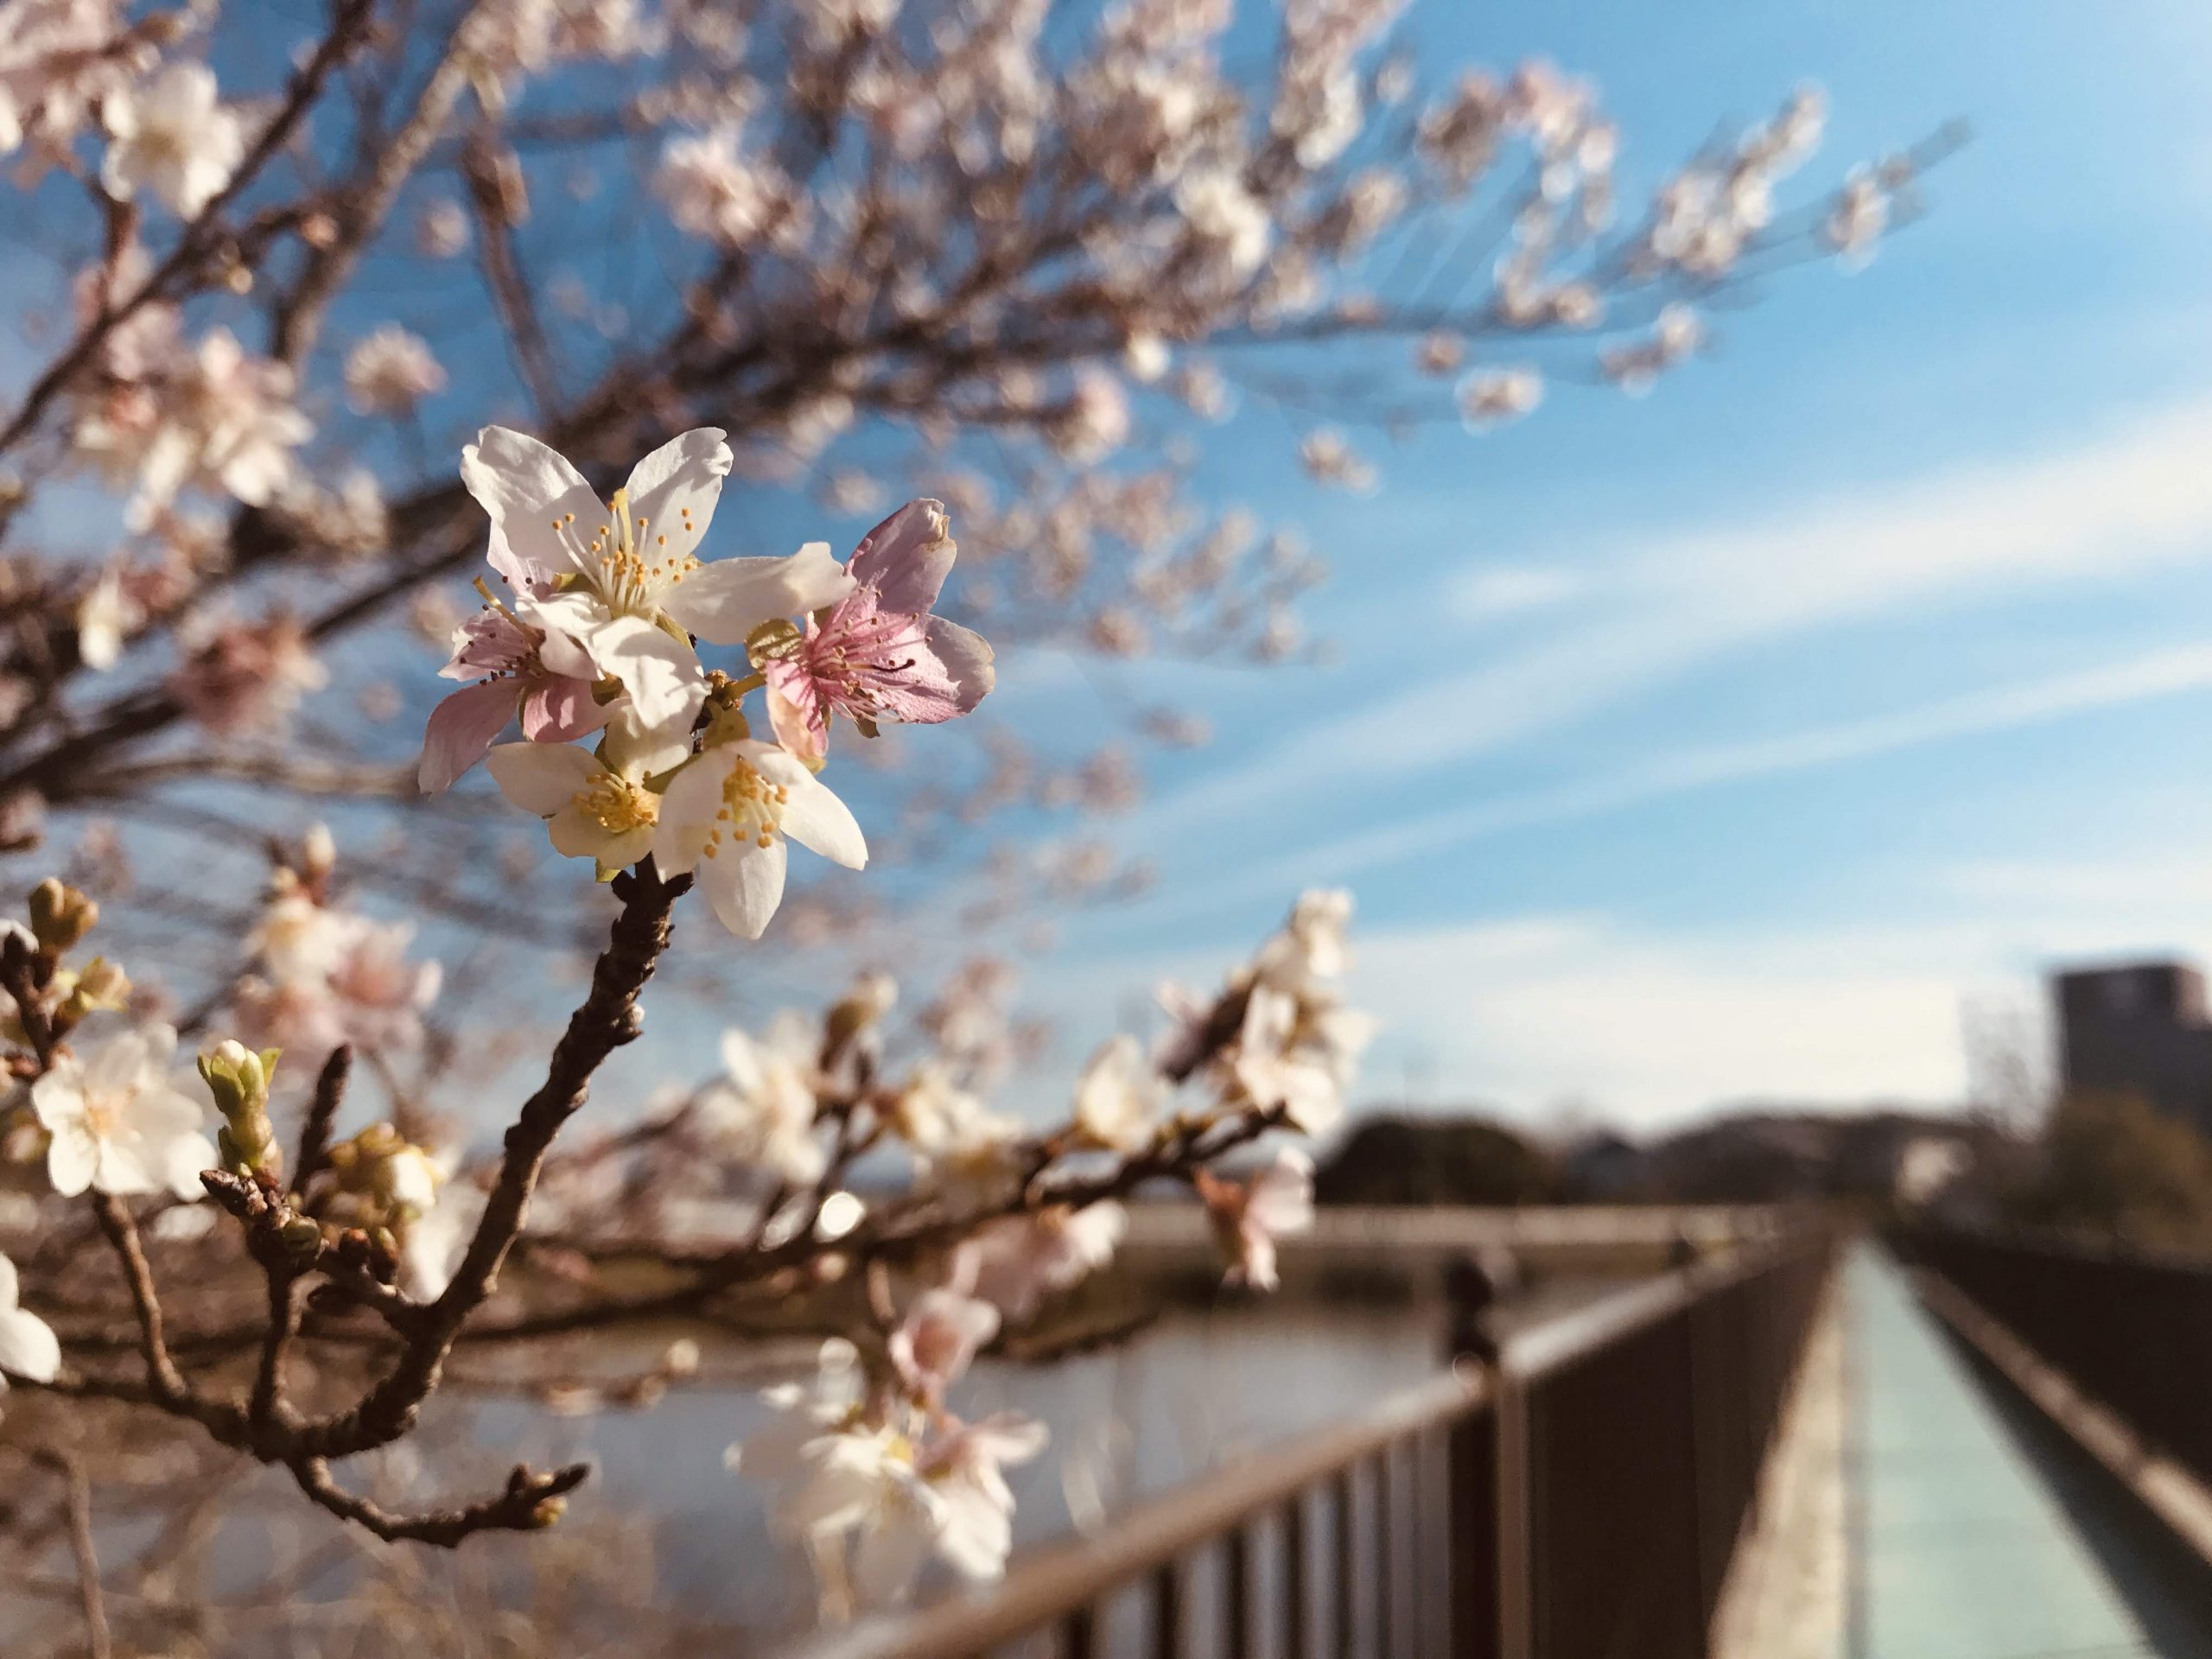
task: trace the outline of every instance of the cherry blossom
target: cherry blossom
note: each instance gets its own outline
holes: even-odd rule
[[[86,666],[102,672],[112,668],[118,659],[124,639],[145,621],[145,609],[126,589],[121,571],[111,566],[101,572],[79,601],[76,619],[79,658]]]
[[[614,764],[589,751],[569,745],[524,742],[501,745],[489,751],[486,764],[499,790],[512,804],[545,818],[554,850],[567,857],[589,857],[608,870],[635,863],[652,850],[664,802],[645,782],[650,772],[672,762],[683,752],[647,749]]]
[[[293,404],[294,380],[289,367],[248,353],[229,330],[216,327],[193,348],[180,346],[146,364],[143,379],[116,388],[88,407],[72,432],[75,448],[118,485],[133,489],[127,517],[133,529],[147,529],[185,487],[219,490],[250,505],[268,505],[296,476],[292,451],[311,436],[315,427]]]
[[[1531,412],[1541,401],[1544,384],[1539,375],[1529,369],[1480,370],[1465,377],[1457,392],[1459,410],[1470,429],[1479,432]]]
[[[864,537],[845,568],[854,586],[823,618],[809,617],[803,637],[766,658],[760,669],[769,688],[772,720],[779,740],[800,759],[817,764],[826,755],[830,715],[839,712],[867,729],[878,719],[924,724],[941,722],[971,711],[995,684],[994,653],[977,634],[931,613],[957,553],[944,505],[934,499],[909,502]]]
[[[765,1036],[757,1039],[737,1028],[724,1032],[721,1043],[725,1075],[698,1093],[694,1106],[702,1127],[720,1147],[745,1163],[765,1168],[797,1185],[814,1182],[826,1165],[826,1153],[814,1132],[817,1113],[815,1065],[819,1040],[810,1021],[789,1010],[772,1021]]]
[[[693,873],[715,915],[733,934],[759,939],[780,903],[786,872],[785,836],[848,868],[861,869],[867,862],[866,840],[850,811],[803,763],[781,747],[752,740],[741,740],[709,749],[686,763],[666,788],[650,846],[663,875]]]
[[[559,628],[541,626],[495,600],[454,629],[452,654],[441,676],[475,682],[442,699],[429,715],[416,782],[425,792],[441,792],[482,758],[501,730],[519,714],[524,736],[532,742],[570,742],[603,728],[610,710],[594,697],[597,667],[583,647]],[[517,559],[495,530],[488,560],[524,606],[555,591],[552,575]]]
[[[185,711],[206,730],[225,735],[278,728],[306,695],[327,684],[327,671],[315,654],[307,632],[294,616],[276,611],[252,625],[213,614],[201,614],[180,632],[188,654],[167,682]]]
[[[1075,1210],[1063,1205],[993,1222],[974,1235],[967,1247],[971,1251],[974,1294],[1000,1307],[1008,1319],[1020,1323],[1032,1318],[1046,1295],[1066,1290],[1110,1261],[1127,1228],[1127,1214],[1120,1204],[1104,1200]]]
[[[1041,1452],[1048,1440],[1044,1425],[1014,1413],[1000,1413],[975,1422],[950,1424],[923,1449],[920,1463],[923,1478],[939,1499],[933,1548],[948,1566],[970,1580],[988,1581],[1001,1577],[1011,1549],[1014,1497],[1002,1474],[1003,1467],[1030,1461]]]
[[[11,152],[28,141],[52,155],[61,155],[97,102],[123,87],[140,64],[143,46],[125,48],[117,0],[5,0],[0,6],[0,155]]]
[[[726,122],[706,134],[673,137],[664,145],[655,184],[677,227],[733,248],[743,248],[766,238],[792,245],[803,237],[805,222],[798,211],[790,181],[767,156],[746,155],[739,127]]]
[[[720,429],[702,428],[684,433],[640,461],[609,507],[568,461],[541,442],[509,429],[490,426],[462,452],[461,476],[518,560],[537,569],[580,579],[577,586],[537,597],[518,596],[517,612],[527,620],[575,639],[601,670],[621,679],[641,721],[648,727],[688,726],[704,694],[704,674],[690,645],[662,626],[663,619],[715,645],[741,645],[765,621],[834,604],[849,591],[851,582],[818,543],[785,558],[734,558],[703,563],[696,556],[733,458]]]
[[[996,1336],[1001,1321],[999,1311],[993,1304],[966,1295],[961,1288],[951,1285],[931,1287],[917,1297],[888,1340],[889,1357],[900,1380],[926,1408],[940,1405],[948,1389],[963,1376],[977,1353]]]
[[[1351,964],[1345,937],[1352,912],[1352,895],[1342,889],[1312,889],[1300,895],[1284,927],[1262,944],[1253,964],[1262,982],[1294,992],[1309,988],[1314,981],[1338,978]]]
[[[1242,1184],[1203,1170],[1197,1173],[1197,1187],[1220,1246],[1229,1262],[1228,1281],[1266,1292],[1276,1289],[1275,1240],[1283,1235],[1308,1230],[1313,1219],[1312,1160],[1301,1148],[1281,1149],[1270,1162]]]
[[[1088,1061],[1076,1084],[1074,1126],[1090,1145],[1127,1153],[1149,1144],[1155,1132],[1157,1114],[1166,1097],[1166,1082],[1151,1065],[1136,1037],[1121,1033],[1103,1044]]]
[[[215,77],[205,65],[186,61],[168,64],[142,85],[103,99],[102,117],[111,141],[101,170],[101,182],[111,196],[127,201],[143,188],[182,219],[194,219],[229,181],[244,155],[245,137],[240,118],[220,105]]]
[[[50,1069],[31,1084],[31,1101],[39,1122],[49,1135],[48,1173],[56,1192],[67,1197],[91,1189],[120,1196],[166,1190],[187,1200],[202,1196],[198,1173],[218,1162],[214,1142],[204,1131],[205,1111],[200,1102],[181,1092],[168,1078],[178,1038],[173,1027],[156,1023],[117,1032],[83,1057],[72,1052],[59,1053]]]
[[[423,339],[397,325],[386,324],[356,343],[345,359],[343,377],[351,405],[363,414],[404,414],[412,410],[422,399],[442,390],[447,382],[446,372]]]
[[[19,1306],[19,1275],[14,1262],[4,1255],[0,1255],[0,1391],[5,1391],[8,1374],[35,1382],[52,1382],[60,1369],[60,1349],[56,1335],[44,1320]]]

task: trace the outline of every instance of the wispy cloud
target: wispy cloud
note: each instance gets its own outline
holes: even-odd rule
[[[1300,757],[1325,750],[1339,770],[1397,773],[1501,751],[1622,703],[1728,653],[1919,606],[1996,603],[2035,588],[2112,580],[2212,551],[2212,401],[2190,401],[2065,449],[1955,467],[1877,492],[1826,497],[1751,524],[1700,526],[1624,541],[1568,560],[1572,572],[1546,584],[1521,565],[1474,566],[1464,577],[1457,609],[1471,627],[1484,625],[1478,665],[1403,685],[1161,804],[1148,820],[1162,836],[1185,832],[1302,785]],[[1503,637],[1492,630],[1516,613],[1522,626]]]
[[[1231,882],[1209,882],[1207,898],[1223,902],[1267,893],[1303,882],[1344,880],[1376,866],[1446,852],[1502,832],[1595,817],[1700,789],[1845,763],[1955,739],[2029,727],[2052,720],[2212,688],[2212,645],[2158,652],[2071,673],[2004,686],[1890,714],[1829,724],[1772,738],[1681,750],[1605,774],[1384,823],[1245,868]]]

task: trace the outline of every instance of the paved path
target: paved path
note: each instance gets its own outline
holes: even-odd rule
[[[2190,1631],[2198,1616],[2171,1605],[2171,1593],[2133,1570],[2107,1528],[2081,1520],[2089,1498],[2079,1481],[2022,1437],[1914,1296],[1894,1263],[1866,1249],[1846,1267],[1853,1433],[1848,1461],[1855,1577],[1850,1650],[1854,1659],[2203,1659],[2212,1644]]]

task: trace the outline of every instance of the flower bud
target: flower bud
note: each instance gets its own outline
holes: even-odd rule
[[[311,881],[320,881],[327,878],[336,864],[337,852],[334,836],[326,824],[315,823],[303,836],[302,845],[301,873]]]
[[[555,1496],[543,1499],[533,1507],[530,1517],[530,1525],[536,1529],[549,1529],[557,1523],[566,1511],[566,1500],[564,1497]]]
[[[64,1011],[72,1024],[95,1011],[119,1011],[126,1006],[132,987],[124,969],[103,957],[96,957],[75,975],[67,992]]]
[[[272,1048],[256,1052],[233,1039],[225,1039],[213,1052],[199,1058],[198,1069],[226,1124],[218,1137],[226,1167],[276,1173],[282,1162],[267,1109],[270,1084],[281,1050]]]
[[[831,1007],[825,1019],[822,1062],[825,1069],[833,1069],[857,1040],[861,1039],[897,1003],[897,983],[889,975],[874,972],[858,975],[845,996]]]
[[[322,1246],[322,1231],[319,1224],[308,1217],[296,1215],[283,1224],[279,1231],[279,1237],[286,1250],[295,1260],[304,1263],[314,1259]]]
[[[99,921],[99,906],[85,894],[50,876],[33,889],[29,898],[29,912],[33,932],[41,948],[51,956],[58,956],[79,944]]]

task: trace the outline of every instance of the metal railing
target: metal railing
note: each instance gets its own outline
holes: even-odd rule
[[[1826,1282],[1832,1253],[1826,1237],[1806,1236],[1675,1273],[1514,1336],[1488,1363],[1463,1357],[1446,1375],[1388,1400],[1358,1418],[1255,1457],[1132,1509],[1103,1533],[1031,1552],[992,1590],[953,1597],[905,1618],[871,1620],[807,1644],[803,1659],[980,1659],[980,1656],[1248,1659],[1700,1659],[1728,1561],[1753,1507],[1764,1456]]]
[[[1899,1252],[1949,1282],[2047,1362],[2201,1480],[2212,1484],[2212,1408],[2208,1408],[2207,1379],[2212,1376],[2212,1261],[2030,1236],[1943,1230],[1916,1230],[1898,1236]]]

